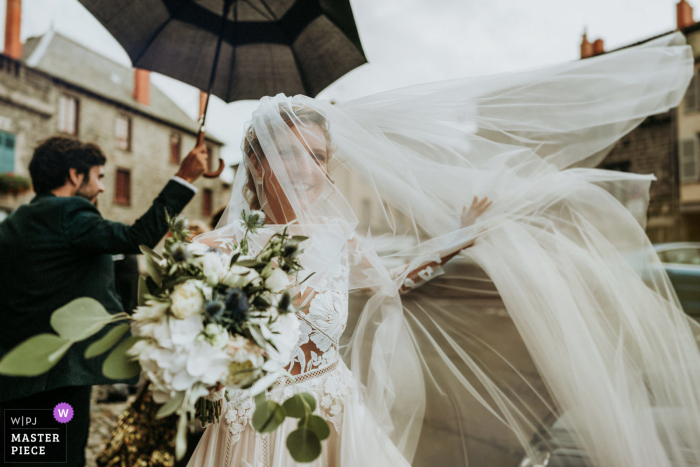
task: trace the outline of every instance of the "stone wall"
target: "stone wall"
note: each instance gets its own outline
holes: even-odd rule
[[[28,166],[34,147],[44,139],[59,134],[57,113],[59,98],[64,92],[79,99],[78,139],[98,143],[107,157],[105,169],[105,182],[106,192],[99,197],[99,208],[105,218],[121,222],[131,223],[147,210],[153,199],[167,182],[178,171],[178,165],[170,163],[170,137],[173,132],[181,133],[181,159],[195,146],[195,135],[92,94],[72,87],[41,73],[32,70],[4,57],[0,57],[0,130],[16,134],[15,173],[28,176]],[[196,184],[201,190],[186,209],[185,214],[192,219],[208,222],[209,218],[202,214],[202,188],[212,189],[213,210],[228,202],[231,188],[219,179],[210,180],[201,178]],[[129,169],[131,173],[131,204],[125,207],[114,203],[116,174],[117,168]],[[116,136],[116,121],[119,114],[128,115],[132,121],[132,138],[131,151],[118,150]],[[212,166],[217,168],[220,145],[212,142],[214,162]],[[34,194],[27,194],[14,201],[12,208],[29,201]]]
[[[654,174],[657,180],[651,183],[647,227],[647,233],[653,243],[694,240],[695,234],[692,228],[693,219],[681,214],[679,203],[678,157],[676,117],[676,110],[649,117],[638,127],[620,140],[599,167],[642,174]]]

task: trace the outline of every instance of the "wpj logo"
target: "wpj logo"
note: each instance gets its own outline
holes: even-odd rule
[[[59,404],[53,409],[4,409],[4,463],[55,462],[67,462],[67,423],[73,416],[73,409],[67,404]]]

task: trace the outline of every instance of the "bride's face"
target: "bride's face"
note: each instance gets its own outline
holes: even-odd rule
[[[324,130],[315,124],[303,128],[301,132],[293,125],[291,129],[296,138],[290,138],[291,144],[287,147],[280,149],[281,161],[287,177],[277,177],[276,173],[270,166],[270,162],[267,158],[263,158],[263,190],[268,207],[271,211],[277,223],[287,222],[298,217],[294,212],[293,206],[299,204],[303,207],[307,207],[313,204],[319,197],[329,181],[328,176],[328,152]]]

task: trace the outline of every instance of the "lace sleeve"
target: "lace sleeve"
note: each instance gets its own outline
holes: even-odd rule
[[[435,257],[423,258],[388,270],[388,274],[396,284],[400,293],[405,293],[424,284],[430,280],[444,273],[444,271],[440,265],[440,258],[436,256]],[[376,254],[367,254],[360,241],[354,234],[350,239],[348,244],[350,265],[353,270],[362,272],[367,271],[372,271],[374,267],[373,264],[380,261]],[[364,274],[354,275],[356,276],[368,277],[368,272]],[[362,284],[356,284],[355,288],[363,288]]]

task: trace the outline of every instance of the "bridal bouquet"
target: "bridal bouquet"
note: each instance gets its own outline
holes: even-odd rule
[[[256,407],[252,422],[255,429],[261,432],[274,431],[288,416],[300,419],[298,429],[291,433],[287,444],[293,458],[300,462],[312,462],[320,453],[320,441],[329,434],[327,423],[313,413],[316,403],[312,395],[305,393],[296,394],[281,405],[266,399],[265,392],[281,377],[291,377],[285,369],[299,336],[299,322],[293,309],[290,291],[298,282],[300,245],[307,237],[289,235],[286,227],[274,233],[258,254],[251,254],[247,237],[263,227],[265,217],[261,211],[242,212],[241,222],[245,235],[238,244],[228,239],[218,239],[219,249],[188,241],[187,220],[183,217],[167,218],[172,236],[166,239],[164,250],[159,254],[144,246],[140,247],[146,257],[148,277],[141,277],[139,284],[139,305],[131,318],[125,314],[110,315],[95,299],[80,298],[53,313],[50,323],[59,335],[45,334],[32,337],[8,353],[0,363],[0,373],[29,376],[46,372],[63,356],[72,343],[90,337],[108,324],[129,319],[133,323],[116,325],[86,349],[85,358],[92,358],[113,348],[103,365],[103,373],[110,378],[126,379],[144,372],[150,382],[154,400],[162,404],[157,417],[179,414],[175,456],[180,459],[186,451],[186,431],[197,417],[204,425],[219,420],[223,400],[229,394],[221,388],[246,389],[255,397]],[[122,339],[130,328],[133,335]]]

